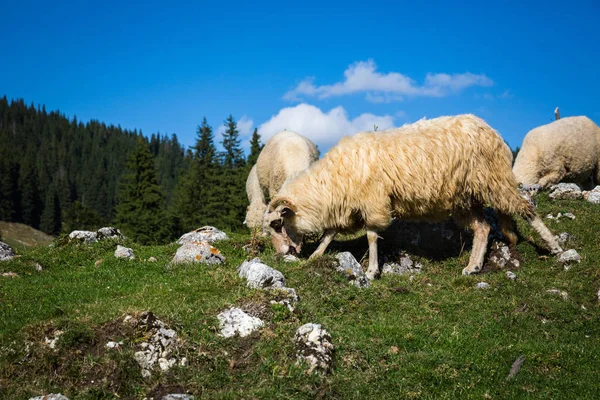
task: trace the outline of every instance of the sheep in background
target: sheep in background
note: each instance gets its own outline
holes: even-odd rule
[[[540,126],[529,131],[524,139],[513,168],[518,183],[527,184],[539,184],[545,188],[560,182],[570,182],[585,186],[600,184],[600,127],[588,118],[584,116],[562,118],[545,125]]]
[[[400,219],[434,221],[453,216],[457,222],[474,231],[473,247],[468,266],[463,269],[463,274],[478,273],[482,268],[490,227],[484,218],[483,207],[490,206],[498,211],[501,232],[513,246],[517,240],[511,215],[515,214],[525,218],[540,235],[553,253],[563,252],[553,235],[535,212],[534,207],[521,197],[511,167],[510,150],[498,133],[482,120],[472,115],[461,115],[419,121],[413,124],[381,132],[362,132],[350,137],[345,137],[321,159],[287,183],[270,202],[264,222],[273,228],[272,241],[278,253],[299,252],[304,234],[323,231],[322,242],[310,258],[322,254],[337,233],[366,229],[369,246],[369,264],[367,275],[371,279],[378,275],[377,232],[388,227],[394,215]]]
[[[267,208],[267,200],[276,195],[285,182],[299,172],[306,169],[319,158],[319,152],[314,143],[305,137],[292,131],[281,131],[267,141],[249,175],[246,184],[247,195],[250,202],[247,211],[245,223],[251,228],[262,227],[262,217]]]

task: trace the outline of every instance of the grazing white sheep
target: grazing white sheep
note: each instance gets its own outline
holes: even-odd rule
[[[523,141],[522,146],[516,158],[513,170],[519,184],[539,184],[544,187],[563,182],[571,182],[586,186],[600,184],[600,127],[588,118],[584,116],[562,118],[545,125],[540,126],[529,131]]]
[[[314,143],[307,138],[292,131],[281,131],[267,141],[249,175],[246,182],[247,193],[250,204],[247,209],[245,223],[248,227],[253,228],[262,226],[262,217],[267,207],[267,199],[272,198],[289,179],[299,172],[308,168],[310,164],[319,158],[319,152]]]
[[[498,210],[501,232],[514,245],[516,241],[511,215],[515,214],[525,218],[540,235],[554,254],[562,251],[553,235],[535,212],[534,208],[520,196],[511,166],[510,150],[498,133],[482,120],[472,115],[461,115],[419,121],[413,124],[381,132],[362,132],[350,137],[345,137],[322,158],[285,185],[271,201],[263,220],[273,228],[272,240],[278,253],[299,252],[304,234],[324,231],[322,241],[311,257],[322,254],[337,232],[354,232],[361,229],[366,229],[369,246],[369,265],[367,276],[372,279],[378,274],[377,232],[389,226],[393,216],[408,220],[440,220],[452,215],[456,221],[474,232],[473,248],[468,266],[462,270],[465,275],[481,271],[490,229],[482,211],[486,205]]]

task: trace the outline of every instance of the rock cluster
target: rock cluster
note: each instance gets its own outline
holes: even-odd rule
[[[116,240],[124,240],[125,238],[117,228],[111,227],[104,227],[97,230],[96,232],[79,230],[72,231],[69,235],[70,241],[80,241],[84,243],[92,243],[107,239]]]
[[[15,255],[13,249],[5,243],[4,242],[0,242],[0,261],[8,261],[12,259]]]

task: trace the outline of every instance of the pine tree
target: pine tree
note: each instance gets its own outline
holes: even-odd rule
[[[61,226],[61,216],[60,205],[58,196],[54,187],[47,191],[40,223],[40,230],[49,234],[53,235],[59,233]]]
[[[226,129],[223,135],[222,145],[224,150],[221,154],[221,165],[217,197],[222,200],[222,206],[219,213],[220,225],[232,230],[239,230],[243,229],[243,222],[245,215],[247,203],[245,192],[245,182],[247,173],[243,151],[240,146],[239,131],[237,128],[237,124],[231,115],[224,122]]]
[[[218,196],[218,182],[216,176],[218,167],[216,163],[216,150],[212,130],[205,117],[197,130],[197,138],[190,155],[191,159],[189,168],[180,180],[176,192],[176,198],[174,206],[178,230],[184,232],[206,225],[215,225],[218,221],[217,216],[222,206],[222,200]]]
[[[124,176],[118,197],[119,201],[116,208],[116,222],[125,235],[142,244],[150,244],[163,243],[171,239],[171,224],[164,208],[164,197],[157,182],[154,159],[145,141],[140,139],[137,146],[129,158],[127,164],[128,173]]]
[[[84,206],[80,201],[76,201],[61,215],[62,227],[61,231],[64,233],[69,233],[75,230],[98,230],[101,226],[101,217],[93,210]]]
[[[251,138],[250,145],[250,154],[248,157],[247,163],[250,168],[255,165],[259,155],[262,150],[264,146],[260,140],[260,136],[258,133],[257,128],[255,128]]]

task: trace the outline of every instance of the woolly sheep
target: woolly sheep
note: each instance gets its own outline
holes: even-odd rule
[[[311,163],[319,158],[319,152],[314,143],[307,138],[293,131],[281,131],[269,139],[262,150],[246,181],[247,196],[250,203],[247,209],[245,224],[251,228],[262,227],[262,217],[267,207],[267,199],[274,197],[286,181],[299,172],[309,167]]]
[[[322,158],[285,185],[269,204],[264,220],[276,233],[271,235],[273,244],[278,253],[299,252],[304,234],[324,231],[321,243],[311,257],[322,254],[337,233],[366,229],[369,246],[369,266],[366,275],[372,280],[378,273],[377,232],[389,226],[393,216],[409,220],[441,220],[452,214],[456,221],[474,232],[473,248],[468,266],[462,270],[464,275],[481,271],[490,227],[483,215],[484,206],[490,206],[498,210],[501,231],[513,246],[517,240],[511,215],[515,214],[525,218],[540,235],[554,254],[562,251],[553,235],[535,212],[534,208],[520,195],[511,167],[510,150],[498,133],[482,120],[472,115],[461,115],[419,121],[411,125],[380,132],[363,132],[344,138]]]
[[[523,141],[522,146],[516,158],[513,170],[519,184],[539,184],[544,187],[563,182],[572,182],[584,186],[600,184],[600,127],[584,115],[575,117],[566,117],[538,127],[528,132]]]

